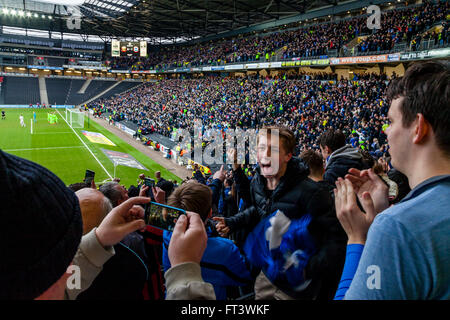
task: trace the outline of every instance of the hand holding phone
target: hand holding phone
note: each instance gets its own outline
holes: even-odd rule
[[[94,180],[95,174],[95,172],[90,170],[86,170],[84,182],[87,184],[91,185],[93,180]]]
[[[144,178],[144,184],[149,187],[151,188],[155,186],[155,180],[150,178],[146,178],[148,177]]]
[[[155,200],[155,195],[154,197],[153,189],[155,186],[155,180],[150,178],[144,178],[144,185],[149,188],[148,189],[146,196],[150,197],[153,200]]]
[[[145,221],[147,225],[151,225],[166,230],[173,231],[175,225],[177,220],[181,215],[185,215],[186,211],[182,209],[169,206],[161,204],[154,202],[150,202],[145,205]]]

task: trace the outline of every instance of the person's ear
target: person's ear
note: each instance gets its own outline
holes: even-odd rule
[[[424,143],[431,128],[429,122],[424,118],[423,114],[419,113],[416,115],[414,135],[413,143],[418,144]]]
[[[286,157],[286,161],[288,162],[292,159],[293,155],[293,153],[288,153]]]
[[[211,208],[207,218],[208,219],[212,218],[212,208]]]

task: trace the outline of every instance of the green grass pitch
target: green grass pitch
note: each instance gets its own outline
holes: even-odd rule
[[[143,173],[153,178],[156,171],[161,171],[162,176],[166,179],[181,181],[181,179],[160,165],[93,121],[89,121],[89,129],[87,116],[84,122],[84,129],[74,128],[80,138],[73,132],[69,125],[64,121],[65,109],[57,109],[58,123],[51,125],[47,120],[48,109],[0,109],[6,112],[6,120],[0,119],[0,147],[3,151],[35,162],[47,168],[54,173],[67,185],[83,181],[86,169],[94,171],[97,185],[110,178],[104,169],[108,172],[110,176],[114,176],[114,164],[103,153],[100,148],[126,153],[132,156],[149,170],[148,171],[122,166],[116,166],[116,176],[121,179],[121,183],[128,187],[132,184],[136,185],[139,173]],[[90,142],[80,131],[100,132],[117,146],[112,146],[94,143]],[[36,112],[37,120],[33,128],[34,134],[30,132],[31,119],[33,118],[33,111]],[[21,113],[24,117],[26,127],[21,127],[19,117]],[[86,147],[90,149],[100,162],[96,160]],[[81,142],[80,137],[86,145]],[[103,169],[99,162],[103,165]]]

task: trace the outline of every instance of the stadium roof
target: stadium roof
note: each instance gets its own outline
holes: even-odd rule
[[[5,26],[45,30],[49,30],[53,32],[69,32],[90,35],[97,35],[105,37],[143,38],[152,39],[183,39],[188,40],[229,31],[263,22],[276,20],[303,13],[311,9],[338,4],[338,0],[320,0],[316,1],[308,0],[0,0],[0,25]],[[67,21],[77,16],[81,17],[80,29],[69,29]]]

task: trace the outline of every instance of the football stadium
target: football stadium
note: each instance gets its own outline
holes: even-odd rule
[[[283,308],[274,302],[260,308],[250,300],[450,300],[450,63],[450,2],[442,0],[232,0],[215,1],[203,0],[0,0],[0,194],[2,219],[7,230],[1,238],[0,287],[1,300],[232,300],[239,309],[219,304],[209,308],[183,303],[169,311],[169,318],[257,315],[273,318]]]

